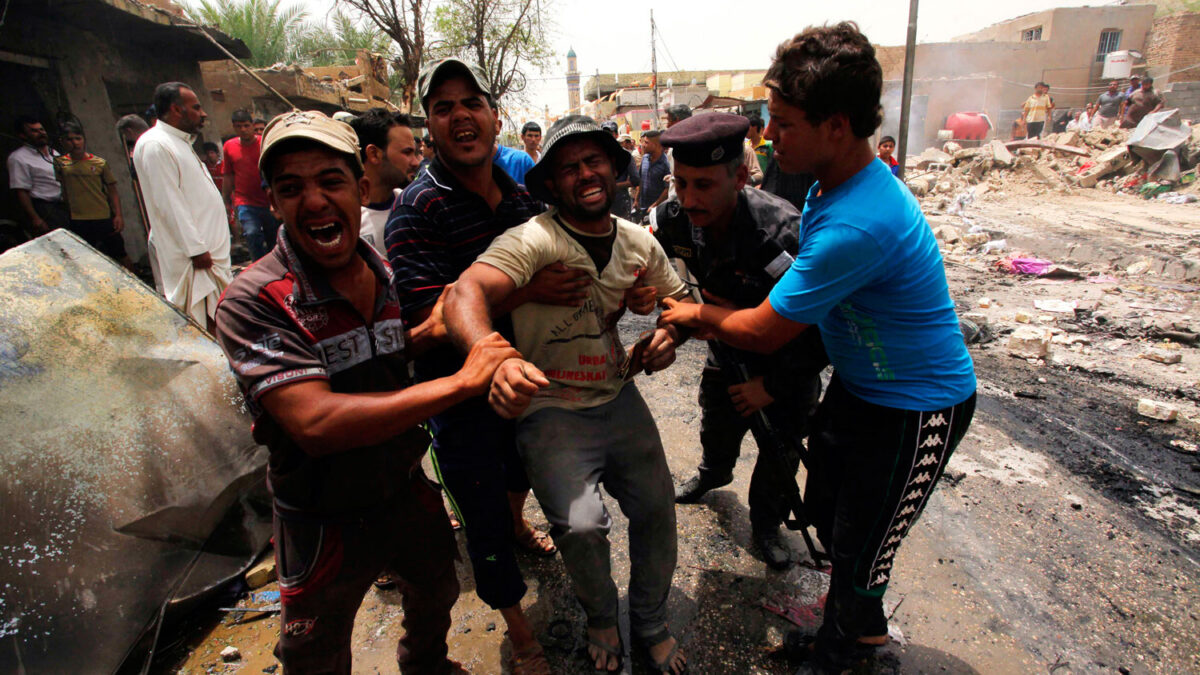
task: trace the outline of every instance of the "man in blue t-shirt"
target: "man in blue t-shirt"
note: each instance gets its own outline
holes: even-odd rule
[[[500,167],[517,183],[521,185],[525,185],[525,173],[534,166],[534,162],[526,152],[497,144],[493,162]]]
[[[835,371],[811,431],[805,502],[833,566],[822,626],[815,634],[789,637],[791,651],[806,662],[800,672],[841,672],[889,640],[882,600],[900,542],[918,518],[974,413],[976,383],[972,364],[961,335],[937,245],[915,199],[875,155],[870,139],[881,121],[882,72],[870,41],[851,23],[810,29],[781,44],[766,77],[770,120],[764,136],[773,142],[775,158],[786,172],[812,172],[817,178],[802,214],[799,254],[763,304],[736,312],[713,304],[689,305],[668,301],[660,320],[692,327],[735,347],[769,354],[812,325],[818,326]]]

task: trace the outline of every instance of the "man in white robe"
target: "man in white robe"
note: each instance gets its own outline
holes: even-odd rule
[[[219,296],[232,280],[230,257],[230,232],[224,201],[209,172],[193,148],[197,133],[207,118],[194,91],[185,84],[170,81],[157,87],[153,98],[160,122],[139,137],[134,151],[133,160],[142,188],[151,229],[149,243],[165,298],[188,314],[199,324],[209,329]]]

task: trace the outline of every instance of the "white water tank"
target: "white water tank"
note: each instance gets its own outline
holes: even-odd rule
[[[1106,80],[1117,79],[1127,79],[1131,74],[1134,58],[1130,51],[1123,50],[1119,51],[1109,52],[1105,57],[1104,65],[1101,77]]]

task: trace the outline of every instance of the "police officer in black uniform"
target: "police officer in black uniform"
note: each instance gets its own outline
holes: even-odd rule
[[[676,198],[657,207],[650,217],[657,237],[668,255],[681,260],[696,281],[704,300],[738,308],[758,307],[792,262],[798,248],[800,212],[784,199],[747,186],[748,173],[743,161],[743,142],[749,123],[745,117],[724,113],[696,115],[671,127],[661,136],[663,145],[674,149]],[[729,484],[745,433],[753,429],[761,452],[752,475],[748,499],[754,541],[769,566],[785,570],[793,561],[790,550],[781,540],[779,526],[787,512],[780,481],[794,481],[808,427],[807,415],[796,415],[795,410],[814,411],[821,392],[819,373],[828,363],[818,332],[810,329],[776,354],[759,355],[718,345],[721,352],[745,366],[751,379],[743,383],[740,374],[723,371],[711,345],[700,385],[702,459],[697,474],[678,488],[676,503],[697,503],[709,490]],[[775,431],[785,437],[787,474],[765,458],[764,448],[774,447],[751,423],[751,416],[762,408]]]

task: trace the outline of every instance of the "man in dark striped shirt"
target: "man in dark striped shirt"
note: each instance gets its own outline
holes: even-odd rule
[[[387,250],[406,319],[415,320],[441,310],[438,301],[445,289],[486,250],[496,236],[542,212],[542,205],[492,161],[499,120],[495,102],[481,69],[452,58],[434,63],[419,76],[418,91],[438,154],[398,199],[385,230]],[[521,514],[530,487],[516,451],[514,423],[495,414],[482,396],[457,405],[431,420],[435,438],[432,454],[438,474],[465,529],[479,597],[504,616],[514,647],[512,673],[549,673],[549,667],[519,604],[526,590],[513,553],[514,542],[536,553],[553,555],[557,550],[546,534],[533,529]],[[580,306],[591,281],[588,272],[568,269],[560,263],[544,268],[501,313],[505,315],[525,301]],[[461,367],[463,356],[449,345],[432,350],[415,363],[418,380],[436,379]],[[511,324],[506,316],[497,320],[497,330],[512,338]]]

